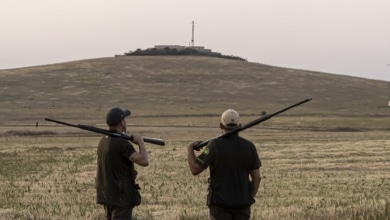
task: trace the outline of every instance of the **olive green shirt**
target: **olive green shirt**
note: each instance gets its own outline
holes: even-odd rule
[[[117,206],[125,208],[128,208],[133,205],[133,199],[128,190],[135,185],[136,172],[134,169],[134,163],[129,160],[129,157],[136,151],[129,141],[121,138],[105,136],[101,138],[98,146],[97,155],[97,177],[96,181],[97,197],[97,203],[100,204]]]

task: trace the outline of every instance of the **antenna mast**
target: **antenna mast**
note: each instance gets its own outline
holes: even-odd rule
[[[194,47],[194,21],[192,21],[192,34],[191,47]]]

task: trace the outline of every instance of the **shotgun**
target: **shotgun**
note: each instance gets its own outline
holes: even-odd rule
[[[122,138],[127,140],[131,141],[135,138],[131,135],[127,135],[122,133],[115,132],[111,132],[107,130],[91,126],[78,124],[77,125],[64,122],[48,118],[45,118],[46,121],[54,122],[60,124],[68,126],[75,127],[85,130],[110,136]],[[143,137],[144,142],[164,146],[165,144],[164,140],[155,138],[151,138]]]
[[[227,137],[235,133],[237,133],[244,130],[256,125],[269,119],[279,114],[297,106],[312,100],[312,98],[308,98],[304,100],[285,108],[281,110],[271,114],[265,115],[250,122],[242,126],[227,132],[219,136],[212,139],[201,142],[197,145],[193,147],[195,151],[203,147],[208,144],[211,140],[218,138],[222,138]]]

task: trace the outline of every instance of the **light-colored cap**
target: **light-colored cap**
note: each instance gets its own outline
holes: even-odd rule
[[[238,126],[239,125],[239,121],[240,117],[237,111],[236,111],[232,109],[229,109],[224,112],[223,113],[221,117],[221,123],[225,126],[223,127],[229,128],[233,128]]]

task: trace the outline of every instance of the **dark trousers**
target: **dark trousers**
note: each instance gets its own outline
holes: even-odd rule
[[[124,208],[112,206],[106,205],[104,205],[105,212],[105,216],[106,220],[131,220],[132,218],[132,213],[133,207],[129,208]]]
[[[249,220],[250,218],[250,207],[239,209],[231,209],[223,208],[215,206],[211,206],[210,208],[209,206],[210,216],[211,220]]]

